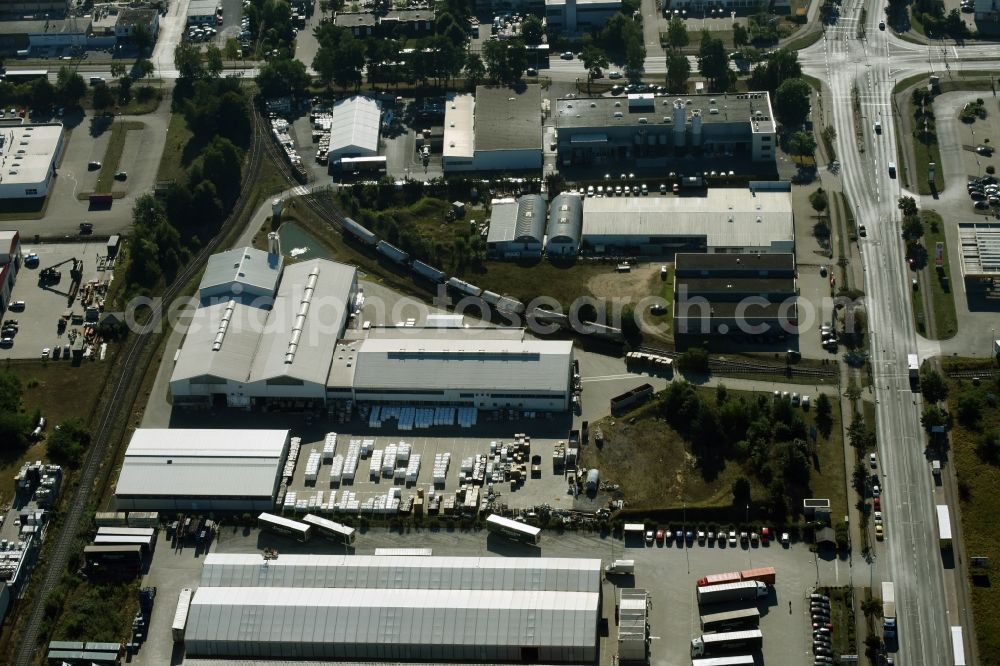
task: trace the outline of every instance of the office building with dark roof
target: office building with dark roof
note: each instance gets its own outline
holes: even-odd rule
[[[513,87],[499,87],[479,86],[475,95],[454,93],[449,94],[446,104],[443,152],[443,167],[445,172],[466,171],[498,171],[519,172],[540,170],[542,166],[542,133],[541,88],[537,83]]]

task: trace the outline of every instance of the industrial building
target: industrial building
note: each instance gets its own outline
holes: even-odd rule
[[[377,155],[379,143],[381,112],[378,102],[368,97],[355,96],[337,102],[331,112],[330,140],[328,154],[329,163],[345,157],[371,157]]]
[[[487,241],[487,250],[494,257],[511,259],[540,257],[545,237],[547,206],[544,198],[539,195],[523,195],[516,200],[512,199],[494,200],[491,204],[491,211]]]
[[[564,411],[569,408],[572,391],[572,341],[530,339],[522,328],[433,328],[390,327],[370,329],[365,339],[344,341],[338,345],[328,384],[328,398],[348,399],[360,404],[383,404],[460,406],[486,410],[509,408],[542,411]]]
[[[975,0],[974,5],[974,16],[977,30],[984,35],[996,35],[1000,34],[1000,1],[996,0]]]
[[[268,252],[249,247],[231,250],[213,255],[209,259],[199,287],[199,297],[203,305],[214,301],[234,299],[241,303],[252,304],[256,301],[269,307],[272,303],[281,277],[283,265],[283,255],[276,251]]]
[[[283,268],[272,299],[265,294],[276,270],[264,262],[280,262],[277,258],[262,258],[260,253],[236,250],[213,258],[200,287],[210,296],[240,287],[252,288],[261,292],[251,305],[234,298],[212,297],[194,312],[182,347],[177,353],[170,382],[174,405],[255,407],[292,401],[305,405],[322,405],[325,401],[327,375],[334,354],[334,342],[343,334],[357,295],[357,272],[354,267],[318,258]]]
[[[676,334],[723,335],[730,334],[767,335],[795,333],[797,328],[797,290],[794,254],[677,254],[675,258],[674,301],[674,321]]]
[[[559,162],[563,167],[578,166],[586,167],[627,163],[630,169],[652,169],[665,167],[669,159],[689,156],[720,157],[718,169],[729,168],[728,164],[734,161],[769,163],[775,160],[776,126],[767,91],[736,94],[698,95],[679,97],[659,97],[652,94],[631,94],[624,98],[608,97],[559,99],[553,112]]]
[[[445,127],[442,164],[445,172],[466,171],[506,171],[515,172],[540,170],[542,165],[542,131],[541,86],[536,84],[527,84],[515,88],[478,86],[474,97],[466,93],[449,93],[445,109]]]
[[[187,26],[208,25],[216,25],[216,9],[219,5],[218,0],[190,0],[187,11]]]
[[[962,273],[969,311],[995,311],[1000,309],[1000,223],[959,223],[959,230]],[[944,275],[943,265],[935,279],[948,280],[949,276]]]
[[[610,198],[588,198],[583,202],[582,242],[592,253],[606,253],[668,255],[678,252],[736,253],[794,253],[794,233],[791,195],[786,183],[786,189],[765,189],[713,188],[698,196],[673,196]]]
[[[435,22],[433,11],[422,9],[402,9],[392,10],[380,15],[369,12],[336,12],[333,18],[335,25],[350,30],[354,36],[360,38],[373,35],[382,35],[389,37],[400,35],[418,36],[433,32]]]
[[[118,511],[242,511],[269,510],[273,508],[289,444],[289,430],[175,429],[139,428],[135,430],[127,448],[115,491],[115,503]]]
[[[726,13],[733,12],[742,14],[755,12],[762,6],[753,0],[673,0],[670,4],[664,6],[664,11],[669,16],[674,9],[689,12],[699,17],[703,14],[707,16],[713,16],[709,13],[713,10]],[[791,5],[789,0],[772,0],[768,4],[771,11],[778,14],[786,14],[790,12]]]
[[[284,555],[266,562],[258,555],[227,555],[207,554],[200,586],[192,599],[184,640],[187,656],[378,661],[595,663],[598,655],[597,627],[601,605],[601,561],[596,559],[544,558],[340,556]]]
[[[603,27],[617,13],[621,11],[621,0],[545,0],[545,16],[548,28],[567,34],[573,34]]]
[[[582,239],[582,214],[584,200],[582,195],[571,193],[561,193],[554,198],[550,204],[548,224],[546,228],[546,243],[545,250],[548,257],[573,256],[578,253]]]
[[[0,312],[6,312],[12,290],[23,261],[19,231],[0,231]]]
[[[56,167],[63,149],[63,126],[59,123],[8,126],[0,128],[0,200],[9,199],[24,199],[46,197],[56,174]]]
[[[120,41],[128,41],[131,37],[133,30],[138,27],[146,28],[154,44],[159,34],[159,21],[160,15],[158,11],[150,7],[126,7],[119,11],[115,27],[116,38]]]

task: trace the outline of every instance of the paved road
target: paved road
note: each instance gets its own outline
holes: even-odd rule
[[[887,530],[888,561],[878,568],[896,583],[900,630],[899,662],[910,664],[951,664],[949,624],[965,624],[967,640],[972,641],[971,618],[958,614],[953,585],[946,590],[936,539],[936,523],[931,475],[922,453],[924,438],[919,422],[922,405],[919,395],[911,393],[907,373],[906,356],[919,350],[934,350],[934,343],[919,339],[912,328],[909,281],[899,235],[897,199],[903,193],[899,181],[889,176],[887,166],[898,154],[890,95],[896,82],[914,74],[936,72],[943,75],[956,70],[996,70],[1000,46],[978,45],[961,48],[909,44],[876,26],[884,10],[881,2],[868,5],[867,40],[857,40],[856,27],[864,3],[860,0],[845,0],[839,25],[827,29],[823,40],[799,53],[805,71],[826,83],[831,101],[845,190],[869,236],[861,241],[872,343],[872,355]],[[855,85],[860,95],[865,154],[858,153],[850,92]],[[875,118],[882,118],[882,135],[875,135],[872,126]]]

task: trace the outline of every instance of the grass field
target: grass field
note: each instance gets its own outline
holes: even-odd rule
[[[46,419],[48,431],[67,419],[75,417],[88,421],[96,406],[101,391],[92,388],[103,387],[111,366],[110,361],[96,362],[85,362],[77,367],[67,360],[38,360],[5,362],[1,369],[14,373],[22,383],[22,409],[29,414],[38,409]],[[0,478],[10,479],[25,461],[45,459],[44,439],[16,458],[0,460]],[[13,496],[12,484],[0,484],[0,503],[8,502]]]
[[[744,476],[751,480],[752,503],[765,502],[766,488],[736,462],[729,460],[715,478],[706,481],[696,467],[690,444],[656,415],[659,401],[655,401],[619,418],[609,417],[589,426],[592,433],[597,425],[602,428],[606,440],[602,448],[592,445],[584,448],[582,466],[600,468],[602,478],[621,485],[629,509],[652,510],[679,508],[683,505],[690,509],[728,509],[732,507],[732,486],[737,477]],[[832,399],[834,425],[829,439],[820,441],[812,467],[810,490],[813,497],[831,498],[832,516],[845,515],[847,504],[845,487],[843,443],[839,402]],[[715,387],[699,387],[697,391],[710,400],[714,400]],[[728,389],[729,400],[744,396],[753,396],[752,392]],[[803,413],[808,426],[814,424],[815,410]],[[742,520],[743,506],[733,513],[733,520]]]
[[[179,113],[172,113],[170,119],[167,137],[158,170],[157,180],[183,182],[186,178],[186,170],[197,155],[201,147],[193,144],[192,140],[194,135],[187,126],[184,116]]]
[[[117,171],[124,148],[125,142],[129,131],[141,131],[145,127],[144,123],[133,121],[120,121],[114,123],[111,128],[111,136],[105,152],[104,158],[95,188],[95,192],[105,194],[111,192],[114,181],[114,176]]]
[[[930,284],[933,307],[932,315],[934,318],[936,330],[933,339],[948,339],[954,337],[957,333],[958,324],[953,292],[950,288],[946,291],[942,282],[937,276],[936,269],[928,267],[928,271],[926,283]],[[949,276],[949,282],[957,278],[950,269],[948,248],[943,219],[937,212],[924,210],[921,214],[925,229],[924,242],[932,261],[936,251],[936,245],[939,241],[944,246],[943,255],[945,275]]]
[[[993,456],[986,456],[987,461],[977,453],[977,447],[986,435],[1000,433],[1000,411],[994,408],[985,407],[978,428],[969,428],[957,422],[951,433],[951,460],[956,469],[961,507],[961,518],[967,556],[988,556],[993,563],[1000,561],[1000,523],[996,520],[1000,507],[1000,465]],[[971,588],[972,603],[976,620],[976,636],[980,655],[1000,654],[1000,586],[991,584],[992,575],[981,579],[974,579]],[[972,391],[989,400],[987,393],[997,394],[997,384],[986,381],[977,387],[968,382],[951,381],[950,385],[949,410],[956,414],[958,397],[966,391]],[[997,663],[994,659],[982,663]]]
[[[840,655],[857,654],[858,650],[855,627],[855,615],[853,605],[854,589],[849,587],[838,587],[834,588],[822,588],[821,593],[827,594],[830,598],[833,652]]]

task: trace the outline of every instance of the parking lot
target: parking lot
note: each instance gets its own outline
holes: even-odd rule
[[[83,282],[105,278],[98,270],[96,255],[106,255],[106,240],[97,241],[53,244],[45,243],[40,244],[24,243],[22,249],[25,256],[34,251],[39,257],[38,266],[31,268],[23,265],[11,294],[11,301],[26,301],[25,309],[20,312],[9,311],[4,314],[3,320],[14,319],[18,321],[18,329],[12,348],[0,350],[0,359],[17,358],[38,358],[45,347],[53,349],[57,346],[61,347],[68,342],[66,332],[78,327],[70,325],[61,334],[57,328],[58,320],[68,308],[66,291],[69,287],[71,262],[60,265],[61,278],[58,283],[43,287],[38,284],[41,270],[73,258],[83,260]],[[78,297],[71,308],[75,314],[83,315],[83,308]]]
[[[620,539],[575,532],[543,534],[540,548],[519,545],[481,531],[371,528],[361,530],[352,552],[363,555],[381,547],[430,547],[434,555],[584,557],[601,558],[606,564],[615,559],[634,559],[635,576],[617,576],[604,584],[604,612],[610,635],[601,638],[601,664],[612,665],[616,647],[614,605],[617,594],[615,586],[644,588],[649,592],[652,604],[649,620],[651,637],[650,663],[656,666],[673,666],[690,663],[690,640],[701,633],[695,593],[695,581],[703,575],[761,566],[775,566],[778,580],[770,596],[759,605],[764,639],[761,663],[778,666],[811,663],[808,595],[817,583],[834,586],[852,584],[852,574],[862,580],[854,583],[868,585],[868,567],[855,567],[836,559],[816,559],[805,545],[794,543],[788,549],[776,544],[754,548],[707,546],[646,546],[642,542],[625,544]],[[158,587],[149,636],[133,663],[155,665],[181,662],[180,654],[174,654],[170,628],[180,588],[197,587],[201,573],[201,558],[192,547],[175,550],[162,533],[148,574],[142,584]],[[345,553],[345,548],[319,539],[303,544],[247,528],[223,525],[210,551],[239,554],[274,547],[282,554],[301,553],[330,554]],[[189,664],[208,663],[190,659]]]

